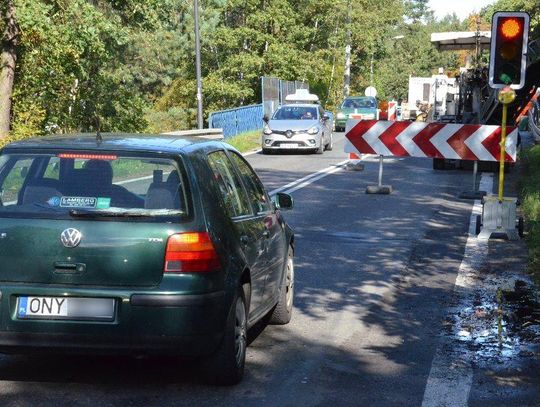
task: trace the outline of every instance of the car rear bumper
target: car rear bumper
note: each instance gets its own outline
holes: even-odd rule
[[[228,299],[224,291],[188,295],[168,292],[145,292],[111,291],[84,289],[67,290],[63,288],[29,288],[18,286],[0,286],[2,292],[0,317],[0,351],[7,353],[33,353],[47,351],[75,353],[128,353],[173,354],[185,356],[199,356],[212,353],[218,345],[223,333],[228,311],[232,299]],[[17,300],[20,295],[98,298],[115,298],[115,316],[112,321],[19,318],[17,314]]]
[[[41,354],[46,353],[69,354],[86,354],[107,355],[111,354],[134,355],[175,355],[187,357],[198,357],[210,354],[216,349],[220,342],[223,334],[181,336],[177,337],[145,336],[139,336],[132,338],[127,338],[123,336],[73,334],[60,333],[38,333],[0,332],[0,353],[13,354]]]

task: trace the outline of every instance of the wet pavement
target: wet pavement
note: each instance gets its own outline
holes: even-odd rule
[[[319,179],[321,171],[345,160],[343,135],[336,137],[334,150],[318,157],[306,154],[253,155],[248,158],[271,190],[298,180],[304,187],[294,190],[295,209],[286,215],[298,239],[295,254],[296,293],[293,321],[287,326],[264,326],[250,333],[245,379],[238,386],[227,388],[208,386],[197,376],[193,364],[176,358],[137,358],[58,355],[22,356],[0,356],[0,406],[197,406],[382,406],[515,406],[540,405],[538,340],[535,309],[521,294],[527,293],[525,242],[490,241],[480,245],[482,262],[474,262],[475,241],[468,236],[472,202],[456,199],[472,175],[467,171],[433,171],[430,161],[419,159],[385,159],[384,181],[395,188],[391,195],[366,195],[365,188],[377,182],[378,159],[369,157],[363,161],[364,171],[338,171]],[[431,384],[434,391],[426,398],[426,390]]]
[[[447,353],[453,354],[453,360],[461,361],[472,368],[472,378],[467,404],[473,406],[540,406],[540,309],[538,289],[526,272],[527,260],[527,248],[525,240],[513,241],[491,239],[488,243],[487,256],[474,274],[475,284],[465,297],[459,294],[454,297],[452,305],[444,323],[445,327],[444,342]],[[518,196],[515,188],[519,175],[519,168],[514,168],[505,180],[505,196]]]
[[[481,272],[485,282],[483,289],[479,290],[476,302],[472,309],[463,310],[463,315],[459,318],[462,330],[470,333],[470,340],[466,342],[469,351],[473,353],[474,378],[468,405],[511,406],[540,406],[540,317],[536,315],[540,310],[537,302],[538,294],[525,270],[527,249],[524,241],[513,242],[505,241],[489,241],[489,259],[486,269]]]

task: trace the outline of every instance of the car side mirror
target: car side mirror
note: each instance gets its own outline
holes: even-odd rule
[[[269,118],[268,115],[264,115],[262,119],[265,123],[268,123],[269,122]]]
[[[286,193],[280,192],[276,193],[278,194],[272,196],[271,198],[274,205],[276,209],[281,209],[288,210],[293,208],[294,206],[294,202],[292,196]]]

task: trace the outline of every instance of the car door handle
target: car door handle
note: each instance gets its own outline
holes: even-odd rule
[[[86,271],[86,264],[82,263],[75,263],[63,262],[59,261],[54,263],[54,272],[60,274],[78,274],[82,273]]]
[[[249,237],[247,235],[244,235],[240,236],[240,242],[245,245],[247,245],[249,242]]]

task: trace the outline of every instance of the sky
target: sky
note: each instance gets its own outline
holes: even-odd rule
[[[467,16],[474,11],[478,11],[487,5],[494,3],[495,0],[429,0],[429,6],[434,12],[436,17],[440,18],[447,14],[456,13],[460,19],[464,19]]]

